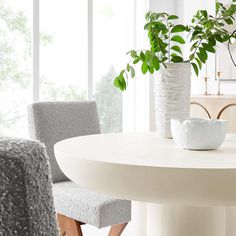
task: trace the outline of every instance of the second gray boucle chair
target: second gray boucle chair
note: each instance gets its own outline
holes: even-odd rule
[[[46,155],[45,147],[38,142],[21,139],[11,138],[6,138],[2,137],[0,140],[0,236],[58,236],[58,232],[55,212],[53,204],[52,189],[51,177],[49,171],[48,159]]]
[[[95,102],[39,102],[32,104],[28,107],[29,123],[31,138],[39,140],[45,144],[50,160],[51,171],[54,184],[53,187],[54,202],[56,210],[58,214],[59,225],[61,229],[61,235],[82,235],[80,225],[84,223],[90,224],[100,228],[108,226],[112,226],[108,236],[120,236],[127,223],[131,218],[131,202],[127,200],[122,200],[93,192],[81,187],[76,184],[71,182],[61,171],[55,159],[53,148],[55,143],[61,140],[77,136],[95,134],[100,134],[100,126]]]

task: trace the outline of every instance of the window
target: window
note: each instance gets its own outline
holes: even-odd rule
[[[94,92],[94,96],[97,103],[101,126],[103,132],[118,132],[122,131],[122,94],[118,89],[113,87],[113,80],[119,70],[125,65],[121,62],[125,61],[124,55],[133,47],[134,37],[134,24],[133,20],[134,16],[134,1],[101,0],[102,1],[94,1],[93,6],[93,70]]]
[[[40,100],[77,100],[86,99],[87,95],[87,76],[88,66],[87,49],[88,45],[87,32],[87,1],[70,0],[66,1],[57,1],[41,0],[40,3],[40,70]]]
[[[92,99],[96,100],[101,124],[102,132],[118,132],[122,130],[122,93],[113,86],[113,79],[124,64],[125,53],[133,47],[135,31],[134,23],[135,9],[135,0],[124,1],[106,0],[96,1],[90,0],[86,1],[70,0],[66,1],[38,0],[29,1],[5,0],[0,0],[0,19],[1,29],[0,45],[1,49],[0,78],[0,135],[27,137],[28,133],[27,122],[27,104],[33,101],[77,100]],[[39,51],[37,49],[38,41],[40,41]],[[38,22],[40,26],[38,33]]]
[[[27,127],[26,110],[26,105],[29,100],[31,100],[32,62],[31,52],[32,10],[32,6],[29,1],[25,0],[20,1],[16,0],[1,0],[0,3],[0,36],[0,94],[0,135],[19,136],[27,136],[28,131]]]

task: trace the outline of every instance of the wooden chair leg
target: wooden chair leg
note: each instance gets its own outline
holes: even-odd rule
[[[83,236],[81,228],[81,225],[84,224],[80,222],[65,216],[60,214],[57,214],[57,218],[60,229],[60,236],[66,236],[64,235],[71,236]]]
[[[111,226],[111,228],[109,232],[108,236],[120,236],[124,230],[128,223],[122,223],[124,224],[120,224]]]

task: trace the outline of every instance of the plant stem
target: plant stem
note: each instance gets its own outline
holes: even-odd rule
[[[194,51],[192,55],[193,55],[193,59],[194,58],[197,51],[202,41],[202,37],[199,41],[197,46]],[[191,59],[190,60],[191,62]]]
[[[236,64],[232,55],[230,48],[230,38],[236,33],[236,29],[235,32],[234,30],[230,37],[228,43],[227,48],[228,46],[228,50],[231,60],[235,67],[236,67]]]

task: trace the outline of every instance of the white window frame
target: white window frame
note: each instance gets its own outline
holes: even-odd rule
[[[88,73],[88,85],[87,90],[88,98],[90,101],[93,97],[93,0],[88,0],[88,6],[87,4],[88,12],[87,20],[88,22]]]
[[[39,101],[40,99],[40,0],[33,0],[33,27],[32,40],[33,70],[33,82],[32,80],[33,93],[32,98],[33,96],[33,102]],[[87,84],[88,82],[87,91],[87,99],[92,99],[93,97],[93,0],[88,0],[87,3],[87,8],[88,14],[87,18],[88,26],[88,50],[87,48],[88,56],[88,79]]]
[[[33,93],[32,98],[33,96],[33,101],[39,101],[40,97],[39,98],[40,90],[39,92],[40,82],[40,37],[40,23],[39,25],[40,17],[40,5],[39,1],[41,0],[33,0],[33,27],[32,44],[33,66],[33,81],[32,85],[33,89]]]

